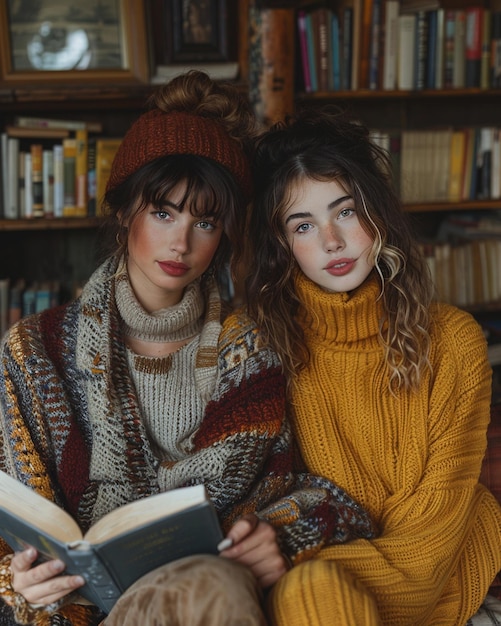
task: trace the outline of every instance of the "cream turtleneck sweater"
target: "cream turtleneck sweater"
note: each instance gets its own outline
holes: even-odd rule
[[[491,494],[478,484],[489,416],[491,374],[486,355],[486,344],[480,328],[469,314],[447,305],[434,305],[431,356],[432,374],[425,372],[418,393],[388,391],[388,372],[378,334],[381,314],[376,281],[369,281],[353,293],[327,293],[300,274],[296,285],[302,305],[299,314],[312,360],[294,383],[291,398],[294,428],[309,471],[332,479],[369,510],[380,526],[380,536],[374,540],[360,540],[324,549],[319,558],[338,563],[340,569],[318,572],[311,566],[312,577],[292,571],[278,588],[274,602],[282,603],[280,624],[308,626],[330,623],[327,614],[322,617],[322,607],[328,607],[326,589],[342,588],[337,578],[347,570],[374,595],[382,624],[397,626],[430,626],[434,624],[458,626],[476,611],[496,573],[501,569],[501,509]],[[301,596],[310,599],[311,613],[293,603],[289,614],[280,591],[284,589],[293,598],[297,584],[301,585]],[[335,624],[350,626],[360,623],[348,610],[344,619],[339,613]]]

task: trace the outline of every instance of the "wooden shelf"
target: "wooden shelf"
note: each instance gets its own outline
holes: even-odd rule
[[[102,218],[51,218],[29,219],[18,219],[12,220],[6,219],[0,220],[0,231],[23,231],[46,230],[51,230],[90,229],[99,227],[102,222]]]
[[[421,212],[460,211],[491,210],[501,210],[501,199],[495,200],[476,200],[452,203],[450,202],[418,204],[408,204],[404,205],[404,211],[411,213]]]
[[[480,96],[483,98],[501,98],[501,90],[487,90],[475,88],[468,89],[426,90],[394,90],[390,91],[380,90],[350,90],[335,92],[327,92],[303,93],[297,94],[296,101],[335,100],[333,99],[352,100],[362,99],[365,100],[377,100],[388,99],[393,100],[457,98],[477,98]]]

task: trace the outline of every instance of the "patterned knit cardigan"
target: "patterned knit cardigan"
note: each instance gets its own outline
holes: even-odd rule
[[[98,483],[89,476],[93,431],[98,421],[101,428],[113,423],[113,434],[122,438],[125,468],[117,492],[124,493],[124,503],[159,492],[156,476],[158,465],[142,423],[140,410],[128,368],[120,321],[114,298],[113,263],[107,261],[91,277],[80,298],[72,303],[21,320],[4,338],[1,346],[0,409],[0,468],[69,511],[85,532],[91,523]],[[293,471],[293,453],[289,425],[284,419],[284,381],[276,356],[263,345],[254,325],[243,315],[232,314],[224,321],[218,345],[218,374],[214,393],[206,408],[204,419],[193,440],[193,474],[186,477],[185,485],[203,482],[219,513],[223,528],[227,530],[239,515],[254,511],[277,527],[281,548],[296,563],[309,558],[324,546],[374,534],[373,525],[366,512],[343,491],[324,479]],[[36,623],[54,626],[95,625],[104,617],[96,609],[71,604]],[[205,467],[196,458],[208,459],[210,455],[227,460],[222,470],[208,480]],[[0,624],[14,624],[10,608],[0,601]],[[0,557],[13,551],[2,541],[0,545]]]

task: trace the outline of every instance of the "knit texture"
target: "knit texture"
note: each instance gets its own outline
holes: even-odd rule
[[[114,159],[106,189],[115,188],[133,173],[157,158],[169,155],[185,155],[190,154],[204,157],[219,163],[231,173],[245,194],[249,195],[252,186],[249,162],[240,144],[228,134],[222,125],[214,119],[178,111],[166,112],[155,109],[144,114],[136,120],[124,137]]]
[[[302,305],[300,318],[312,356],[309,366],[300,374],[292,392],[293,423],[308,469],[335,481],[368,509],[380,526],[380,535],[371,541],[357,540],[345,545],[324,548],[316,558],[337,563],[334,569],[325,568],[322,562],[312,562],[304,572],[294,571],[281,580],[273,598],[274,624],[297,626],[372,624],[380,622],[386,626],[459,626],[477,611],[496,573],[501,569],[501,510],[491,493],[478,483],[489,417],[491,371],[486,356],[486,342],[478,325],[469,314],[444,304],[433,308],[432,348],[430,357],[433,373],[425,374],[418,393],[399,392],[394,395],[388,389],[388,373],[377,334],[380,316],[379,304],[374,303],[379,289],[375,283],[366,284],[351,295],[326,293],[303,276],[296,282]],[[328,600],[322,589],[342,589],[347,574],[374,597],[379,615],[360,622],[350,608],[353,594],[361,593],[351,585],[343,611],[339,609],[333,621]],[[296,601],[281,605],[296,594]]]
[[[178,457],[164,463],[148,433],[129,367],[121,321],[115,301],[116,264],[109,260],[94,273],[77,301],[21,320],[6,334],[0,346],[2,375],[0,379],[0,468],[69,511],[84,531],[107,512],[128,502],[160,492],[167,479],[173,476],[176,486],[204,483],[226,531],[241,513],[255,512],[275,525],[281,547],[296,562],[313,555],[327,544],[374,536],[375,530],[367,513],[342,490],[326,480],[294,472],[290,425],[285,419],[285,385],[277,357],[264,344],[254,324],[243,314],[233,314],[223,320],[217,348],[217,373],[211,398],[200,405],[199,425]],[[72,604],[51,618],[51,626],[95,625],[101,619],[97,613]],[[10,608],[0,603],[0,615],[10,616]],[[0,557],[13,551],[1,542]],[[171,427],[170,416],[166,416],[166,428]],[[158,377],[170,374],[159,369]],[[1,624],[12,623],[7,616]]]

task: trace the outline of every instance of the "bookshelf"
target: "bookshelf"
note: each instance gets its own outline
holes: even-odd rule
[[[445,127],[500,126],[499,109],[501,90],[489,88],[420,89],[406,90],[369,89],[365,88],[306,92],[301,74],[300,51],[297,38],[297,16],[299,11],[321,6],[337,10],[346,3],[363,2],[367,0],[237,0],[237,53],[240,70],[237,83],[248,96],[264,123],[269,124],[300,107],[318,107],[327,104],[337,104],[354,112],[371,128],[399,131],[435,129]],[[103,124],[103,136],[121,136],[144,109],[147,99],[156,87],[146,83],[122,84],[103,84],[83,83],[51,86],[44,83],[36,84],[32,81],[24,85],[21,80],[13,87],[0,84],[0,128],[12,122],[16,115],[86,120]],[[64,266],[68,283],[88,274],[97,262],[96,241],[99,219],[74,219],[66,220],[0,220],[0,275],[18,276],[23,266],[27,279],[35,278],[40,271],[40,258],[55,256]],[[501,199],[478,199],[451,203],[446,201],[408,202],[406,208],[415,223],[428,234],[437,227],[445,215],[452,211],[501,210]],[[445,0],[445,7],[464,7],[475,0]],[[80,241],[84,242],[82,258],[67,251],[80,249]],[[65,250],[71,260],[71,270],[66,269]],[[492,7],[501,0],[491,0]]]

